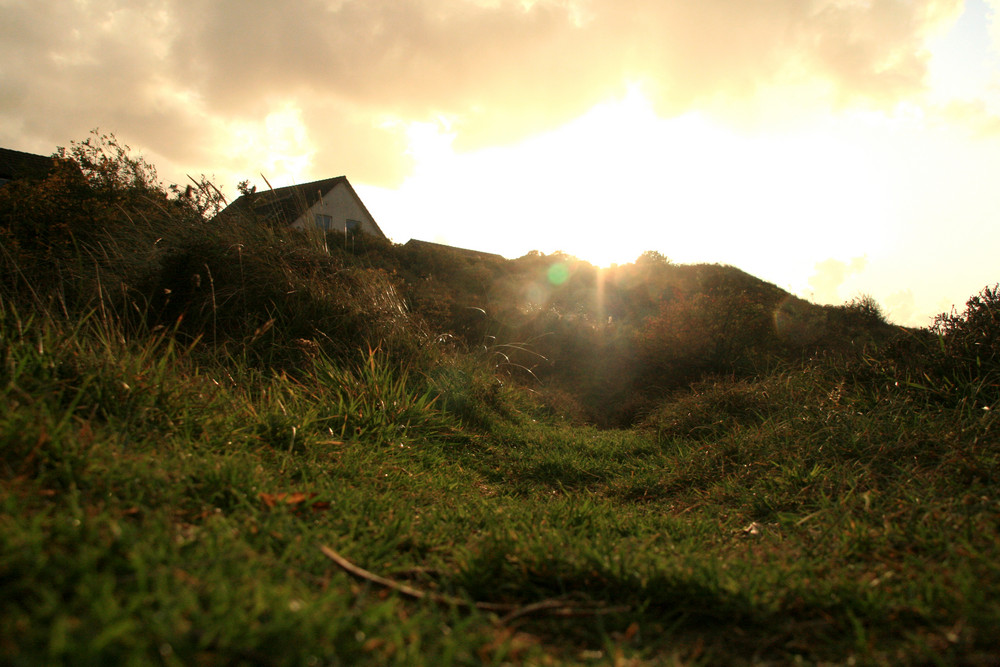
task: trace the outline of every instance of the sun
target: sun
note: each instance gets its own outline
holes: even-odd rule
[[[399,190],[398,201],[408,201],[407,214],[411,228],[428,238],[460,246],[493,251],[513,258],[533,249],[548,253],[562,251],[601,267],[632,261],[643,251],[654,248],[644,246],[643,236],[625,232],[654,223],[644,197],[654,185],[659,156],[645,149],[655,114],[637,87],[622,97],[594,107],[588,113],[556,130],[527,138],[515,144],[464,152],[453,150],[454,132],[446,121],[411,123],[406,130],[414,171]],[[528,223],[531,233],[509,232]]]
[[[808,128],[736,128],[698,111],[671,118],[660,117],[638,85],[619,97],[600,104],[563,126],[509,145],[462,152],[454,150],[455,128],[445,121],[412,124],[407,131],[414,170],[400,190],[409,236],[516,257],[534,249],[546,253],[562,251],[601,267],[632,262],[644,251],[656,251],[677,262],[715,262],[732,264],[785,284],[811,269],[806,259],[817,246],[829,250],[828,257],[854,258],[860,237],[872,246],[871,229],[880,228],[884,196],[879,186],[885,172],[861,148],[879,128],[831,122]]]

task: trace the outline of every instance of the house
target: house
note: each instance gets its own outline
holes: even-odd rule
[[[221,216],[241,215],[260,220],[272,221],[282,225],[298,229],[317,229],[327,232],[360,232],[379,238],[387,238],[344,175],[333,178],[246,194],[238,198],[222,212]]]
[[[30,176],[43,175],[53,167],[53,158],[0,147],[0,186],[12,180]]]
[[[424,241],[416,239],[411,239],[404,246],[416,249],[423,249],[444,250],[456,253],[462,256],[472,259],[477,259],[506,260],[502,255],[463,248],[432,242]]]

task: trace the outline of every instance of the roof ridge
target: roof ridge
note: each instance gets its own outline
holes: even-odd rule
[[[342,175],[336,177],[324,179],[298,184],[294,184],[270,189],[271,192],[287,191],[291,191],[321,184],[325,184],[329,183],[331,187],[341,181],[346,180],[346,176]]]
[[[48,159],[52,156],[47,156],[35,153],[9,148],[4,147],[0,147],[0,151],[16,153],[23,155],[28,155],[36,157],[42,157]]]

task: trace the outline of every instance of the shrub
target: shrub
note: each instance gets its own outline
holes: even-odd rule
[[[939,338],[937,353],[940,357],[940,372],[942,381],[954,394],[978,403],[993,404],[1000,400],[1000,286],[987,287],[968,299],[964,312],[959,314],[953,309],[951,313],[938,315],[932,328]]]
[[[369,346],[376,347],[383,343],[396,354],[411,354],[423,342],[423,331],[410,318],[391,278],[379,269],[344,266],[304,233],[225,221],[186,233],[164,252],[141,283],[140,292],[150,298],[146,314],[150,326],[179,324],[179,330],[192,337],[201,337],[211,343],[241,350],[255,360],[282,366],[294,365],[300,357],[301,340],[311,341],[337,359]]]
[[[871,295],[863,294],[853,298],[850,302],[838,308],[843,314],[847,322],[852,324],[869,325],[887,324],[887,320],[885,314],[880,305]]]
[[[1000,288],[986,288],[968,300],[964,311],[937,315],[930,330],[905,331],[894,340],[879,357],[870,360],[870,366],[893,387],[901,387],[917,396],[945,405],[984,408],[991,408],[1000,401]]]
[[[57,300],[65,312],[84,313],[97,306],[113,308],[122,317],[143,299],[130,293],[137,278],[145,272],[178,231],[206,224],[205,216],[222,206],[221,194],[204,180],[182,191],[174,185],[170,191],[157,182],[155,169],[140,157],[132,157],[128,147],[111,135],[98,135],[96,130],[91,138],[56,151],[51,171],[38,177],[16,181],[0,189],[0,237],[4,251],[0,259],[4,293],[9,297],[41,303]]]
[[[933,329],[942,339],[944,354],[960,359],[968,363],[974,363],[977,367],[995,370],[1000,366],[1000,284],[992,287],[986,287],[967,300],[965,312],[958,314],[954,310],[949,314],[941,314],[936,317]]]

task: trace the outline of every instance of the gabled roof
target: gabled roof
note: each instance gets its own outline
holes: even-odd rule
[[[307,183],[260,191],[240,197],[224,210],[222,214],[243,213],[253,213],[260,217],[288,225],[294,222],[316,204],[337,185],[343,184],[360,207],[368,216],[378,232],[385,238],[385,235],[345,176],[341,176]]]
[[[21,177],[46,173],[53,165],[53,158],[0,147],[0,180],[11,180]]]

